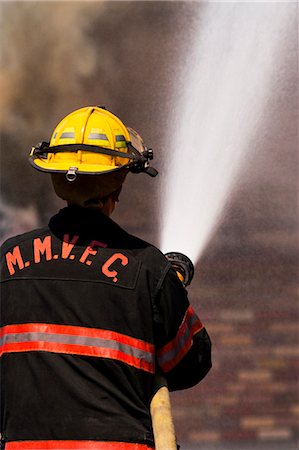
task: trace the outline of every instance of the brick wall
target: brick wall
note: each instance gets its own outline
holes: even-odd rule
[[[246,225],[237,228],[230,222],[219,231],[219,241],[208,249],[198,265],[194,282],[189,291],[190,299],[207,328],[213,343],[213,369],[199,386],[184,392],[171,394],[179,442],[186,442],[186,449],[192,444],[197,448],[208,448],[203,445],[237,445],[238,450],[246,443],[252,443],[251,449],[257,449],[259,445],[268,443],[270,450],[277,444],[281,444],[280,450],[289,450],[294,443],[299,441],[299,384],[298,380],[299,348],[298,306],[296,240],[294,233],[286,232],[279,236],[279,245],[273,245],[275,237],[269,230],[262,244],[256,241],[256,236],[249,221]],[[234,243],[227,237],[234,236]],[[255,221],[255,230],[259,226]]]

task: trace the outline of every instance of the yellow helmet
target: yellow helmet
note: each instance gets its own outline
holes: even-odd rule
[[[37,170],[54,173],[66,173],[67,181],[73,181],[77,174],[86,174],[97,175],[127,168],[133,172],[145,172],[152,176],[157,176],[157,171],[149,166],[149,160],[153,158],[152,150],[145,147],[142,139],[138,133],[127,127],[113,114],[103,107],[91,106],[78,109],[66,116],[56,127],[49,143],[44,141],[31,149],[29,161]]]

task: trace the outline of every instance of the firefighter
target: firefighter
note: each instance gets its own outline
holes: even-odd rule
[[[139,134],[127,127],[114,115],[102,107],[86,107],[77,110],[65,117],[54,130],[50,143],[44,142],[33,148],[29,159],[34,168],[51,174],[55,193],[68,204],[52,218],[47,226],[9,239],[2,245],[1,268],[1,427],[2,445],[7,450],[67,449],[72,450],[141,450],[155,447],[150,414],[150,402],[156,391],[155,374],[162,373],[170,390],[187,389],[203,379],[211,367],[211,344],[207,332],[189,303],[186,291],[169,262],[157,248],[127,233],[110,218],[128,172],[145,172],[154,177],[157,172],[149,164],[153,153],[145,147]]]

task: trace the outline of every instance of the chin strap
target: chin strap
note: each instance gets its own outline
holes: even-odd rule
[[[119,167],[127,167],[131,172],[136,173],[144,172],[153,177],[158,176],[158,171],[154,168],[149,166],[149,161],[153,159],[153,150],[145,148],[141,154],[131,143],[127,143],[130,152],[128,153],[93,145],[83,144],[74,144],[60,145],[49,147],[49,142],[41,142],[31,149],[31,156],[38,158],[44,158],[46,159],[49,153],[73,152],[84,151],[128,159],[132,160],[127,164]]]

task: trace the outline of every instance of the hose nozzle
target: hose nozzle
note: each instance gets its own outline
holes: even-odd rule
[[[184,286],[185,287],[186,287],[191,284],[194,274],[194,267],[192,261],[185,255],[181,253],[177,252],[170,252],[165,254],[165,256],[171,264],[175,271],[176,271],[179,278],[182,282]]]

